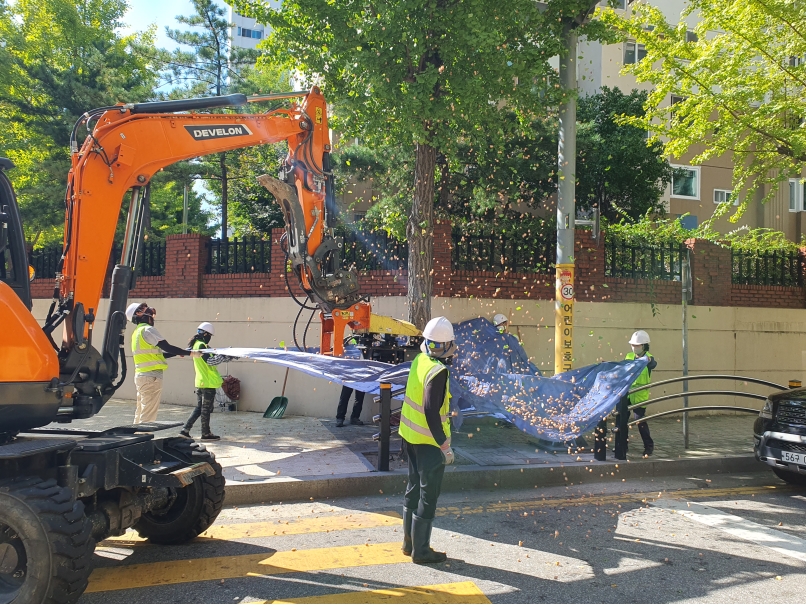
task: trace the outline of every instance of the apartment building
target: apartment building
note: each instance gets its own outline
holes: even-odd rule
[[[260,42],[264,39],[268,30],[267,26],[257,23],[256,20],[239,14],[231,5],[229,8],[229,21],[231,25],[231,43],[233,47],[251,49],[255,49]],[[281,0],[273,0],[270,4],[279,6]]]
[[[713,158],[701,165],[692,165],[690,161],[700,150],[694,149],[681,158],[670,158],[670,164],[685,169],[685,177],[675,179],[667,189],[664,199],[665,206],[671,216],[691,215],[682,220],[686,226],[692,227],[700,224],[711,216],[717,204],[735,197],[732,190],[732,159],[728,157]],[[618,44],[604,45],[597,42],[581,41],[578,66],[578,87],[581,95],[595,93],[604,86],[628,92],[636,88],[648,90],[651,84],[638,83],[633,75],[621,73],[624,66],[641,60],[646,54],[642,45],[630,40]],[[715,228],[723,233],[741,226],[771,228],[784,232],[789,239],[799,241],[806,230],[806,220],[802,224],[806,201],[803,184],[796,180],[781,183],[775,190],[773,198],[764,205],[756,203],[752,205],[738,223],[730,223],[725,217],[716,222]],[[669,23],[680,23],[687,0],[650,0],[664,13]],[[693,38],[698,18],[693,14],[685,19]],[[619,11],[630,11],[633,0],[620,0]],[[767,188],[757,196],[757,201],[763,198],[771,189]],[[676,100],[673,96],[665,101],[672,105]],[[609,4],[603,0],[602,5]]]

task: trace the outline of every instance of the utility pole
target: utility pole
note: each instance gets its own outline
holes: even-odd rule
[[[559,111],[558,174],[556,274],[555,301],[555,374],[571,370],[573,363],[573,316],[575,289],[575,261],[574,257],[575,223],[576,123],[576,80],[577,42],[576,23],[569,22],[564,25],[563,38],[564,56],[560,56],[559,75],[561,85],[566,95]]]
[[[681,262],[682,307],[682,351],[683,377],[688,376],[688,336],[687,305],[692,296],[692,285],[689,248],[684,248],[681,253],[682,257]],[[689,449],[689,439],[688,412],[683,412],[683,425],[684,449]],[[688,393],[688,380],[683,380],[683,392]],[[689,408],[689,399],[687,395],[684,398],[684,408]]]
[[[182,220],[183,228],[182,234],[187,234],[188,220],[188,187],[185,183],[183,193],[183,216]]]

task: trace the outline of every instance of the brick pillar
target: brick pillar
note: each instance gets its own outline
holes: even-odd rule
[[[433,287],[432,292],[433,296],[445,297],[452,297],[452,251],[453,247],[452,234],[452,226],[449,220],[437,220],[435,226],[433,240],[433,250],[434,250],[432,271]]]
[[[593,238],[590,230],[578,229],[575,233],[575,264],[576,268],[575,285],[576,300],[590,301],[595,299],[595,291],[599,288],[599,297],[601,301],[601,291],[605,276],[605,237],[603,232],[600,236],[598,245]]]
[[[167,292],[166,296],[174,298],[197,298],[202,296],[202,277],[205,272],[207,261],[207,244],[210,238],[197,234],[179,234],[166,236],[166,258],[165,281]]]
[[[281,238],[285,232],[285,228],[273,228],[271,231],[271,257],[270,280],[268,291],[269,296],[289,296],[285,283],[285,256],[280,244]],[[295,276],[290,279],[296,281]]]
[[[689,239],[684,243],[691,251],[692,288],[693,292],[692,304],[703,306],[731,306],[732,276],[731,251],[718,245],[703,239]]]

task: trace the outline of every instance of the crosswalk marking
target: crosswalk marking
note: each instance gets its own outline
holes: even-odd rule
[[[254,576],[268,576],[298,572],[306,572],[373,565],[382,565],[411,562],[411,558],[402,554],[400,541],[395,543],[367,544],[302,550],[280,551],[270,554],[266,553],[226,557],[204,558],[192,560],[180,560],[100,568],[94,569],[86,592],[98,592],[192,582]]]
[[[245,538],[255,538],[336,531],[361,529],[401,525],[402,521],[399,515],[360,512],[334,516],[310,517],[295,519],[286,519],[264,522],[215,525],[200,535],[200,539],[231,540]],[[125,535],[109,538],[110,541],[128,543],[132,545],[141,544],[146,541],[134,531],[129,531]]]
[[[762,525],[699,503],[676,500],[658,500],[653,506],[679,514],[683,517],[723,531],[734,536],[769,548],[774,551],[802,561],[806,561],[806,540]]]
[[[352,603],[363,604],[382,604],[386,603],[403,604],[438,604],[469,603],[484,604],[491,603],[473,581],[410,587],[400,587],[354,592],[347,592],[309,597],[270,601],[274,604],[315,604],[319,603],[348,604]],[[269,603],[269,601],[258,601],[258,603]]]

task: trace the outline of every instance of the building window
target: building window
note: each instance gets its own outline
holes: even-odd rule
[[[644,44],[639,44],[633,41],[625,42],[624,51],[624,64],[634,64],[642,60],[646,55],[646,50]]]
[[[613,4],[613,8],[625,10],[628,4],[627,0],[616,0]],[[601,3],[602,6],[611,6],[610,0],[602,0]]]
[[[672,180],[672,197],[697,200],[700,200],[700,167],[680,166],[671,165],[674,170]]]
[[[806,199],[806,181],[799,179],[789,179],[789,212],[799,212],[804,211],[804,199]]]
[[[263,30],[256,30],[248,28],[244,28],[238,27],[238,35],[242,37],[250,38],[255,39],[262,39],[263,35]]]
[[[691,30],[687,30],[686,35],[686,42],[691,43],[695,43],[699,40],[698,36],[695,32]]]
[[[698,217],[694,215],[675,215],[683,229],[692,230],[698,228]]]
[[[738,206],[738,196],[734,196],[732,191],[730,190],[714,189],[714,204],[731,203],[735,206]]]

